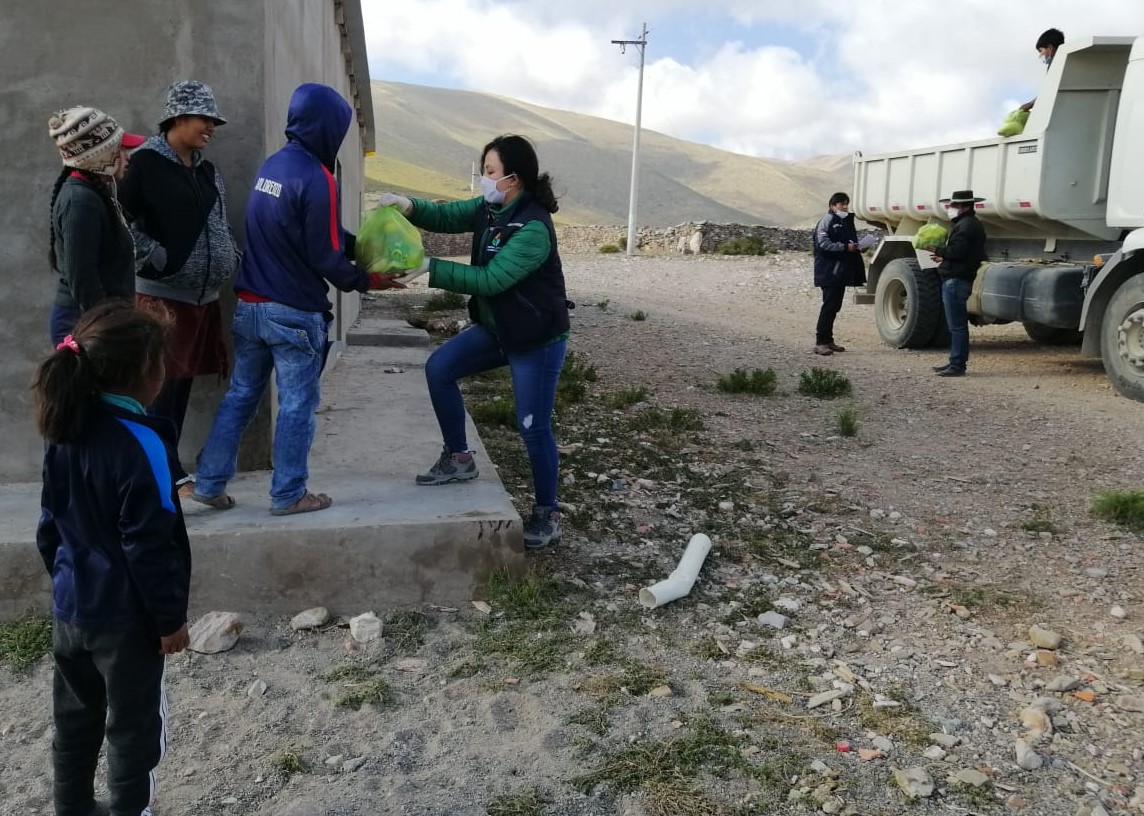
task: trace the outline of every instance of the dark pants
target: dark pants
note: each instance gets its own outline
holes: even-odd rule
[[[174,424],[176,432],[176,445],[180,438],[188,406],[194,378],[181,378],[179,379],[167,379],[164,383],[161,391],[154,401],[148,408],[148,413],[152,416],[168,419]],[[177,472],[172,473],[173,481],[177,483],[188,476],[179,464]]]
[[[942,281],[942,297],[945,314],[950,334],[950,350],[949,363],[950,367],[962,371],[966,369],[969,353],[967,301],[971,293],[973,285],[971,281],[954,278],[948,278]]]
[[[55,619],[53,630],[53,652],[55,663],[53,690],[54,739],[51,746],[54,772],[53,796],[57,816],[89,816],[94,806],[94,775],[101,746],[107,738],[108,782],[111,816],[148,816],[154,789],[154,771],[164,751],[166,702],[162,686],[164,663],[157,638],[140,632],[97,632],[82,630]]]
[[[822,286],[822,303],[816,327],[816,345],[826,345],[834,343],[833,327],[835,319],[841,308],[845,293],[845,286],[832,286]]]
[[[49,330],[51,342],[53,348],[64,340],[65,336],[71,334],[81,314],[81,310],[77,307],[67,307],[53,306],[49,318]]]

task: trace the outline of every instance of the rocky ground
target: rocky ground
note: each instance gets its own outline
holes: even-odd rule
[[[565,264],[575,308],[571,360],[558,399],[566,539],[521,578],[494,577],[478,603],[391,613],[380,641],[357,646],[341,621],[295,632],[287,619],[252,620],[233,650],[216,655],[183,654],[168,662],[173,729],[159,796],[162,816],[221,814],[619,814],[1002,813],[1064,815],[1144,812],[1144,654],[1138,536],[1092,517],[1097,492],[1138,488],[1141,406],[1114,395],[1097,364],[1077,360],[1073,350],[1034,347],[1018,326],[975,329],[968,378],[940,380],[929,372],[942,353],[893,351],[877,342],[871,308],[845,304],[836,335],[851,350],[826,359],[811,354],[817,302],[805,253],[755,259],[570,257]],[[49,813],[50,666],[43,660],[25,674],[0,673],[0,812]],[[493,375],[473,382],[468,401],[502,477],[523,510],[531,500],[521,445],[504,420],[511,415],[508,380]],[[659,610],[641,608],[637,590],[667,575],[696,532],[708,533],[715,545],[692,594]],[[735,369],[774,371],[774,394],[727,394],[716,383]],[[850,383],[850,394],[827,400],[798,393],[802,374],[817,366]]]

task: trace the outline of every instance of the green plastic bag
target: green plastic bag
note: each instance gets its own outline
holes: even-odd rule
[[[1029,111],[1018,109],[1009,113],[998,131],[998,135],[1005,137],[1019,135],[1023,132],[1029,116]]]
[[[355,258],[358,267],[367,272],[387,273],[398,273],[418,268],[423,262],[425,255],[419,231],[393,205],[374,209],[366,214],[357,236]]]
[[[921,250],[934,251],[942,249],[948,240],[948,230],[942,225],[938,223],[929,223],[920,228],[914,237],[912,242],[914,247]]]

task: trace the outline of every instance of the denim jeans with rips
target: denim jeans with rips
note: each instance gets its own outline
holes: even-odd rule
[[[426,378],[433,407],[442,433],[444,445],[451,453],[468,451],[465,422],[465,409],[457,381],[467,376],[507,365],[510,369],[518,428],[527,451],[534,484],[536,504],[542,508],[557,509],[558,455],[551,422],[558,380],[566,353],[567,341],[561,340],[520,352],[505,353],[501,348],[496,334],[477,324],[465,330],[434,351],[426,364]]]
[[[942,283],[942,299],[946,318],[950,334],[950,347],[949,364],[951,368],[964,371],[967,365],[969,353],[968,322],[967,302],[972,290],[972,281],[956,278],[947,278]]]
[[[272,370],[275,374],[278,393],[278,413],[273,442],[273,471],[270,489],[271,509],[283,509],[294,504],[307,492],[308,456],[316,428],[315,412],[320,400],[320,375],[327,346],[327,323],[322,313],[304,311],[275,303],[238,302],[233,325],[235,360],[230,386],[216,414],[210,434],[198,458],[196,493],[210,497],[222,494],[235,473],[241,436],[254,416]]]

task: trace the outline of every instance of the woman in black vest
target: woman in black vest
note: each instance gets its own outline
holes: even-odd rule
[[[482,197],[442,204],[383,193],[379,204],[397,206],[417,227],[436,232],[474,234],[470,265],[433,258],[426,261],[430,287],[471,295],[468,308],[473,325],[437,349],[429,359],[425,370],[431,398],[444,440],[443,452],[431,469],[415,479],[419,485],[440,485],[474,479],[479,474],[465,436],[465,406],[457,383],[460,378],[506,365],[511,369],[518,427],[530,458],[536,501],[524,531],[525,546],[536,550],[558,541],[561,535],[557,498],[558,456],[551,424],[557,381],[563,364],[570,326],[564,279],[551,216],[558,208],[548,173],[539,173],[537,156],[531,143],[519,135],[502,135],[486,145],[482,153]]]

